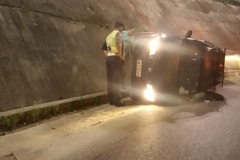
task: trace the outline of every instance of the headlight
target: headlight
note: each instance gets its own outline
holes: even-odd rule
[[[161,34],[161,37],[165,38],[166,36],[166,34]]]
[[[155,94],[152,86],[148,84],[147,83],[147,87],[145,91],[144,90],[144,95],[146,99],[153,102],[154,100],[155,102]]]
[[[150,55],[154,55],[155,54],[157,49],[159,46],[159,39],[161,38],[157,37],[152,40],[151,41],[149,45],[150,49]]]

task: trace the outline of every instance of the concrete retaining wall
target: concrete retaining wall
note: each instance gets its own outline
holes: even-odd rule
[[[0,7],[0,57],[0,111],[4,111],[16,108],[24,107],[78,96],[105,91],[105,68],[104,59],[100,51],[100,44],[103,40],[102,38],[107,34],[107,30],[97,25],[87,24],[64,19],[30,11],[23,9],[14,9],[7,7]]]
[[[60,1],[52,0],[2,0],[0,3],[0,112],[70,98],[105,91],[106,87],[105,78],[105,70],[104,57],[101,52],[101,45],[107,34],[111,31],[111,27],[115,21],[123,21],[127,27],[133,23],[138,31],[157,31],[175,34],[185,35],[186,31],[190,29],[193,30],[193,37],[203,38],[223,48],[225,47],[236,52],[240,50],[240,8],[235,6],[226,7],[221,3],[209,0],[152,0],[148,1],[140,0],[125,0],[121,1],[103,0],[94,1],[86,0],[64,0]]]

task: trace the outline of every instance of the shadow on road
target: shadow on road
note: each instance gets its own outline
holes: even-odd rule
[[[191,118],[198,117],[205,115],[212,112],[219,112],[220,108],[226,105],[225,98],[221,95],[217,93],[208,91],[207,93],[206,91],[206,95],[202,100],[195,103],[192,103],[183,108],[179,109],[178,111],[174,113],[170,116],[166,118],[166,121],[170,123],[175,123],[176,120]]]
[[[209,91],[207,91],[205,96],[197,101],[193,102],[191,98],[192,97],[175,97],[177,96],[172,97],[168,97],[168,99],[164,98],[164,100],[157,103],[152,103],[140,101],[130,101],[125,103],[128,105],[151,105],[153,104],[157,106],[172,109],[172,113],[168,116],[166,116],[164,121],[166,121],[170,123],[175,123],[176,120],[192,118],[196,117],[200,117],[209,113],[214,112],[219,112],[219,109],[225,105],[226,105],[225,98],[221,95],[217,93]],[[174,100],[170,100],[174,98],[176,99]]]

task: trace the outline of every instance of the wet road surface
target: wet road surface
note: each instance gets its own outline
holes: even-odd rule
[[[87,160],[91,159],[102,160],[112,159],[117,160],[127,159],[136,160],[152,159],[177,160],[184,160],[188,159],[199,160],[205,159],[228,160],[240,160],[240,77],[230,77],[225,80],[225,84],[224,88],[218,87],[216,97],[209,101],[205,100],[201,102],[189,102],[176,105],[148,105],[134,104],[120,108],[117,108],[109,105],[105,105],[74,113],[71,113],[38,123],[15,131],[4,136],[0,137],[0,159],[6,160],[15,158],[21,160],[31,159],[52,160],[56,159],[63,160]]]

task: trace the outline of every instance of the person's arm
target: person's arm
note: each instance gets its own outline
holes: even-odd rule
[[[117,43],[117,48],[119,57],[122,59],[123,59],[122,47],[122,43]]]
[[[123,47],[123,44],[122,35],[120,32],[116,34],[116,44],[118,52],[118,56],[122,59],[123,59],[123,49],[122,51]]]
[[[108,54],[107,50],[103,50],[103,51],[104,54],[107,58]]]
[[[102,46],[102,50],[105,56],[107,57],[108,54],[107,49],[107,45],[105,41]]]

